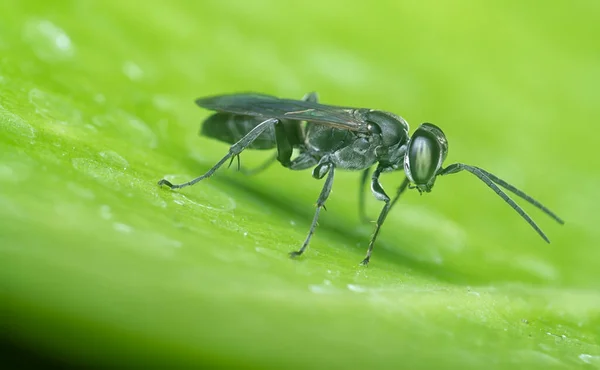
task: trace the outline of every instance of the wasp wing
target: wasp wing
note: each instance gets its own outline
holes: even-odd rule
[[[204,108],[220,112],[261,117],[266,119],[271,118],[306,121],[318,123],[341,129],[360,132],[368,132],[365,116],[369,110],[319,104],[314,102],[288,99],[282,99],[272,96],[254,93],[244,93],[240,94],[222,95],[197,99],[196,104]]]

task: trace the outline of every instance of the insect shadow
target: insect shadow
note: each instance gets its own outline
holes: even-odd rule
[[[361,264],[368,265],[378,235],[388,213],[406,189],[415,189],[421,193],[431,191],[438,176],[467,171],[481,180],[508,204],[549,244],[549,239],[528,214],[505,193],[502,188],[525,200],[561,224],[563,220],[539,202],[515,187],[482,168],[457,162],[443,168],[448,151],[448,143],[445,135],[440,128],[430,123],[422,123],[410,137],[408,123],[401,117],[391,113],[372,109],[344,107],[319,104],[317,93],[309,93],[302,100],[282,99],[267,95],[254,93],[241,93],[196,99],[196,105],[217,112],[207,118],[202,126],[201,134],[231,144],[229,152],[204,174],[186,183],[173,184],[164,178],[157,183],[176,190],[193,185],[211,176],[227,162],[232,163],[246,149],[277,149],[276,159],[281,165],[292,170],[302,170],[312,168],[312,176],[317,179],[325,178],[308,234],[299,250],[290,253],[291,258],[302,255],[308,246],[316,228],[320,213],[330,195],[336,170],[362,171],[360,190],[364,189],[370,175],[370,188],[374,197],[385,203],[377,219],[374,232],[369,243],[366,255]],[[397,190],[393,199],[386,194],[379,180],[381,173],[404,170],[406,177]],[[364,194],[361,190],[359,200],[359,212],[364,216]]]
[[[473,284],[477,279],[477,275],[470,275],[464,269],[456,270],[445,268],[434,262],[415,257],[409,253],[403,252],[401,248],[395,248],[410,242],[400,235],[391,241],[383,241],[386,247],[379,249],[378,256],[382,257],[396,265],[408,268],[425,276],[433,276],[437,279],[464,285]],[[309,209],[298,203],[291,203],[289,199],[283,198],[272,190],[250,182],[243,177],[237,176],[219,177],[218,182],[226,183],[228,187],[236,188],[268,209],[287,219],[309,217]],[[355,242],[365,237],[364,227],[356,227],[348,217],[344,217],[341,221],[340,218],[319,220],[319,227],[327,231],[327,240],[333,243],[347,245],[348,250],[353,253],[361,247],[362,243],[359,244]],[[192,165],[197,163],[193,161]],[[488,281],[480,281],[484,283]]]

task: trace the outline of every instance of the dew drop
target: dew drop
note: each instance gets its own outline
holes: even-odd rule
[[[348,291],[349,290],[353,292],[359,293],[363,293],[367,291],[367,289],[361,286],[353,284],[347,284]]]
[[[102,205],[100,208],[99,213],[101,218],[105,220],[109,220],[113,217],[112,214],[110,206],[106,205]]]
[[[70,161],[75,169],[101,183],[112,188],[119,188],[121,184],[126,184],[130,186],[136,181],[129,175],[123,173],[121,168],[115,168],[95,160],[87,158],[74,158]]]
[[[95,198],[95,194],[92,191],[77,184],[72,182],[68,182],[70,183],[67,183],[67,189],[72,193],[82,198],[86,199],[90,199],[90,200]]]
[[[600,356],[587,354],[581,354],[578,356],[580,360],[587,364],[589,364],[600,365]]]
[[[158,140],[157,136],[149,126],[142,120],[136,116],[121,110],[116,110],[109,114],[94,116],[92,119],[92,123],[98,127],[109,127],[134,145],[145,146],[151,148],[156,148],[158,144]]]
[[[57,123],[65,125],[70,124],[77,124],[82,122],[82,113],[78,110],[73,108],[73,104],[62,96],[41,90],[42,89],[34,88],[30,90],[28,95],[29,101],[35,108],[35,112],[40,116],[54,123]]]
[[[114,223],[113,226],[114,229],[119,232],[124,233],[130,233],[134,230],[133,229],[131,226],[121,223]]]
[[[132,61],[127,61],[123,64],[122,69],[123,73],[131,80],[134,81],[139,81],[143,78],[144,74],[143,70],[137,64]]]
[[[167,111],[174,110],[175,103],[167,96],[163,95],[158,95],[158,94],[153,96],[152,101],[153,105],[158,109],[162,111]]]
[[[32,139],[36,136],[36,131],[33,126],[32,126],[16,114],[12,113],[0,106],[0,131],[5,132],[19,136]]]
[[[37,163],[27,155],[23,153],[9,151],[5,153],[0,154],[0,183],[11,183],[16,184],[27,180],[35,170]]]
[[[100,104],[104,104],[106,102],[106,98],[103,94],[99,93],[95,95],[94,95],[93,99],[96,103]]]
[[[29,43],[36,55],[41,59],[49,62],[53,62],[67,60],[74,56],[75,52],[74,46],[70,38],[65,31],[50,21],[42,19],[32,19],[25,23],[23,34],[24,40]]]
[[[127,160],[120,155],[114,151],[105,151],[99,152],[99,156],[103,158],[107,164],[126,170],[129,166],[129,164]]]

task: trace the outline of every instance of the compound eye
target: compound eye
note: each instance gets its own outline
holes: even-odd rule
[[[410,170],[413,179],[416,184],[426,184],[435,176],[435,172],[438,166],[440,154],[439,146],[437,144],[432,138],[425,136],[418,136],[412,138],[410,145],[408,154],[409,158]]]

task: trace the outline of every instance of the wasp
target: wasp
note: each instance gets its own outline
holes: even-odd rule
[[[508,204],[549,244],[549,239],[525,211],[506,194],[502,188],[525,200],[561,224],[563,220],[535,199],[491,173],[479,167],[457,162],[443,167],[448,151],[448,142],[444,133],[437,125],[423,122],[409,137],[409,125],[403,118],[392,113],[373,109],[336,106],[320,104],[316,93],[309,93],[302,100],[284,99],[257,93],[241,93],[200,98],[196,100],[196,105],[216,112],[204,121],[200,134],[231,144],[228,153],[203,175],[181,184],[173,184],[165,179],[159,180],[158,185],[178,189],[193,185],[211,176],[228,161],[232,161],[246,149],[276,149],[276,160],[283,166],[292,170],[303,170],[311,168],[314,179],[325,179],[317,201],[316,210],[306,238],[299,249],[290,253],[291,258],[302,255],[307,248],[316,228],[320,212],[329,197],[337,170],[362,171],[361,186],[363,190],[370,175],[370,188],[373,196],[384,204],[376,223],[366,255],[361,264],[365,265],[369,263],[378,234],[390,210],[406,189],[415,189],[420,193],[430,193],[438,177],[465,171],[476,176]],[[404,170],[405,178],[399,186],[393,199],[385,192],[379,180],[382,173]],[[359,211],[364,215],[364,195],[360,195]]]

